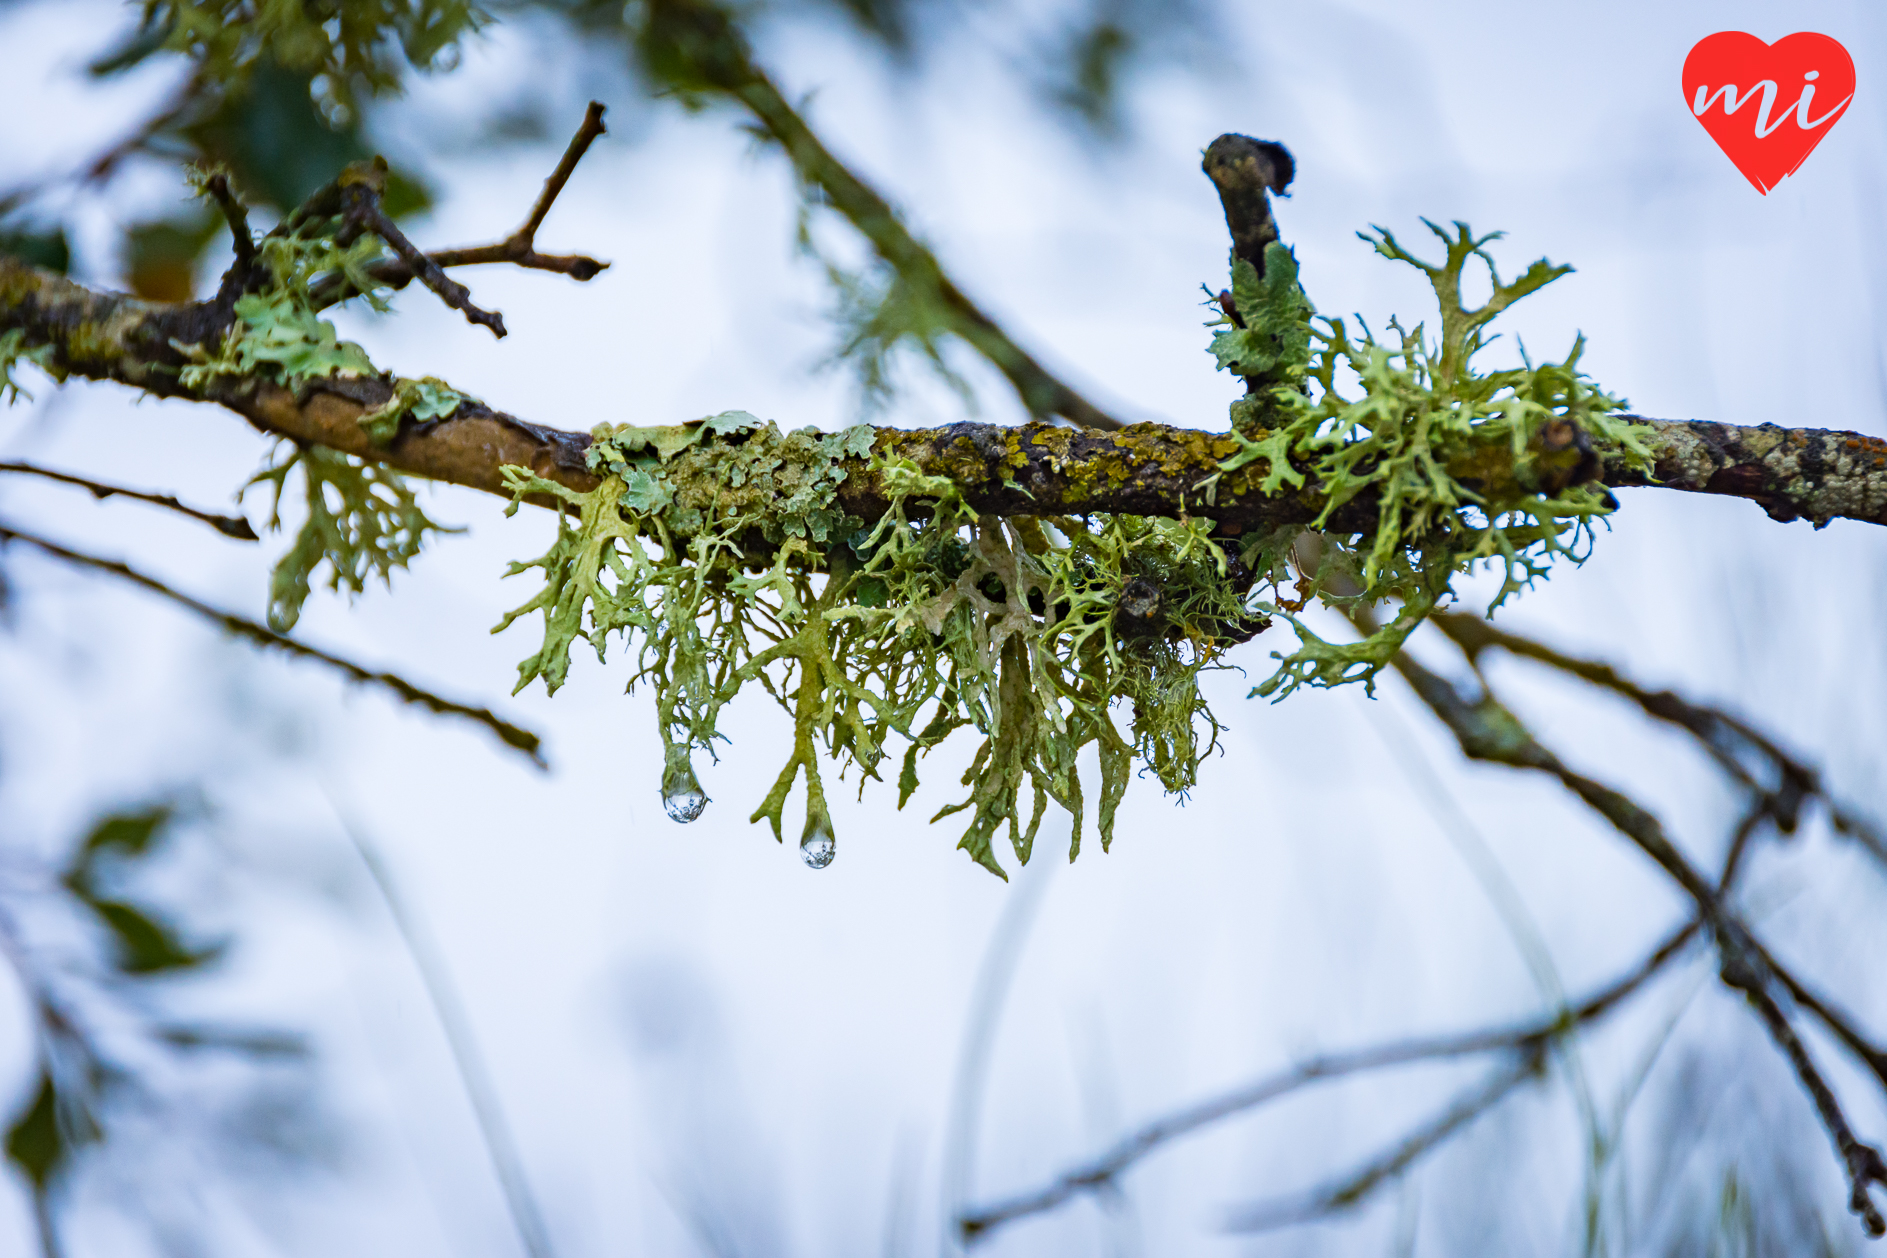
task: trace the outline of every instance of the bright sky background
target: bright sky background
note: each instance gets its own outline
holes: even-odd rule
[[[242,940],[226,969],[177,1001],[316,1035],[328,1137],[315,1161],[283,1172],[153,1140],[83,1183],[69,1245],[75,1258],[150,1244],[142,1210],[230,1255],[382,1253],[508,1258],[519,1250],[421,986],[337,823],[331,799],[361,820],[452,965],[563,1258],[627,1254],[926,1255],[936,1252],[954,1082],[979,965],[1005,919],[1019,946],[978,1109],[972,1199],[1027,1189],[1146,1118],[1321,1050],[1536,1015],[1546,999],[1467,854],[1485,842],[1573,995],[1608,981],[1681,918],[1682,905],[1646,862],[1550,784],[1470,767],[1400,684],[1248,702],[1283,629],[1251,643],[1211,692],[1230,735],[1185,805],[1136,780],[1110,852],[1061,864],[1066,822],[1006,887],[953,850],[961,819],[930,826],[974,745],[938,750],[908,810],[885,787],[835,791],[838,860],[817,874],[746,819],[785,755],[785,717],[752,701],[735,711],[705,817],[684,829],[662,815],[653,703],[622,695],[624,665],[579,658],[564,692],[504,698],[533,631],[486,632],[533,591],[504,564],[542,551],[553,522],[465,490],[436,490],[429,509],[468,528],[356,603],[316,594],[299,634],[542,731],[554,771],[540,775],[469,727],[427,719],[305,667],[259,658],[142,596],[16,553],[15,630],[0,639],[0,808],[9,849],[51,857],[102,808],[197,784],[216,808],[176,875],[204,923]],[[1880,324],[1887,14],[1866,4],[1230,3],[1215,65],[1136,82],[1129,144],[1100,153],[1046,124],[999,61],[1000,10],[953,38],[914,84],[827,29],[762,30],[760,45],[835,148],[899,202],[965,288],[1079,387],[1128,416],[1216,428],[1237,389],[1206,356],[1199,285],[1223,283],[1225,229],[1198,151],[1223,130],[1283,140],[1299,167],[1278,218],[1320,310],[1420,320],[1432,301],[1415,273],[1376,259],[1354,232],[1380,223],[1423,252],[1421,215],[1509,233],[1495,251],[1509,276],[1542,254],[1578,267],[1506,324],[1537,357],[1588,336],[1587,371],[1646,415],[1887,432]],[[540,247],[613,259],[595,283],[492,270],[462,276],[513,330],[500,344],[413,288],[391,318],[339,317],[383,367],[446,379],[502,409],[559,427],[674,422],[737,407],[794,427],[856,418],[847,380],[808,371],[831,344],[815,269],[792,257],[789,172],[715,113],[648,108],[612,85],[610,124],[541,232]],[[1635,490],[1591,561],[1502,610],[1500,622],[1744,713],[1825,768],[1840,793],[1882,817],[1887,533],[1855,523],[1775,525],[1750,503]],[[1173,1148],[1134,1171],[1111,1212],[1086,1201],[999,1235],[981,1254],[1386,1254],[1409,1228],[1419,1253],[1576,1253],[1584,1146],[1561,1070],[1345,1221],[1249,1241],[1214,1231],[1223,1206],[1319,1182],[1371,1154],[1478,1075],[1473,1068],[1409,1072],[1328,1089]],[[1656,1252],[1678,1216],[1714,1211],[1726,1163],[1782,1195],[1795,1176],[1843,1253],[1860,1245],[1826,1138],[1754,1022],[1693,960],[1580,1050],[1594,1097],[1608,1117],[1674,1017],[1626,1128],[1624,1178],[1637,1191],[1675,1149],[1665,1207],[1625,1194],[1625,1253]],[[525,212],[600,74],[544,32],[501,27],[456,76],[422,86],[381,142],[421,161],[444,195],[410,234],[434,246],[501,238]],[[1796,175],[1760,197],[1683,108],[1678,69],[1696,39],[1718,30],[1830,33],[1854,54],[1858,101]],[[258,465],[266,445],[232,414],[35,379],[36,402],[0,412],[0,452],[217,505]],[[1,82],[0,182],[79,161],[167,87],[156,71],[99,91],[80,72],[123,13],[91,1],[0,9],[0,43],[30,70]],[[1815,821],[1795,843],[1757,854],[1747,904],[1780,946],[1879,1032],[1887,1029],[1882,874]],[[1715,863],[1737,806],[1684,741],[1536,671],[1503,662],[1493,675],[1550,746],[1654,808],[1698,860]],[[0,482],[0,511],[259,618],[279,537],[246,548],[162,515],[19,479]],[[112,216],[163,212],[185,192],[155,169],[83,213],[80,271],[113,284]],[[550,99],[554,136],[539,146],[491,146],[472,126],[499,101]],[[16,1110],[33,1065],[23,1002],[0,978],[0,1088]],[[1822,1045],[1863,1135],[1887,1137],[1887,1109]],[[890,423],[961,418],[950,393],[921,382]],[[27,1236],[24,1193],[0,1191],[0,1238]],[[1015,404],[975,369],[986,418],[1015,418]]]

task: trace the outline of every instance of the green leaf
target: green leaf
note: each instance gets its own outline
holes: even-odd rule
[[[171,806],[159,805],[141,811],[109,815],[96,824],[79,848],[63,876],[65,885],[79,895],[89,897],[96,884],[95,874],[98,861],[103,857],[137,858],[146,855],[175,813]]]
[[[6,1156],[33,1182],[36,1192],[43,1194],[68,1159],[70,1152],[59,1122],[59,1097],[49,1070],[42,1067],[39,1084],[33,1100],[26,1110],[8,1129],[5,1141]]]
[[[123,973],[141,976],[198,967],[218,959],[226,948],[220,944],[194,950],[184,944],[170,925],[159,920],[149,911],[119,900],[90,899],[86,901],[115,938],[117,946],[116,966]]]

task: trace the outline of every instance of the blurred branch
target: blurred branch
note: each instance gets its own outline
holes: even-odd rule
[[[1693,921],[1670,934],[1638,966],[1583,1001],[1546,1019],[1446,1036],[1409,1039],[1363,1049],[1319,1055],[1240,1088],[1167,1115],[1145,1125],[1103,1153],[1067,1171],[1041,1189],[963,1214],[957,1222],[966,1238],[979,1239],[1007,1223],[1060,1206],[1077,1195],[1108,1189],[1121,1174],[1162,1146],[1228,1118],[1262,1106],[1312,1084],[1388,1068],[1501,1051],[1516,1053],[1531,1073],[1535,1062],[1553,1040],[1612,1012],[1689,945],[1699,928]]]
[[[185,505],[173,496],[153,494],[105,484],[74,475],[60,472],[21,462],[0,462],[0,473],[28,474],[85,488],[100,500],[114,496],[122,496],[166,508],[208,524],[224,535],[238,540],[259,541],[247,519],[239,516],[228,516],[204,511]]]
[[[933,253],[913,236],[886,199],[831,152],[756,61],[731,12],[710,0],[658,0],[650,5],[640,44],[644,61],[654,76],[686,93],[713,93],[742,106],[756,119],[758,133],[780,145],[804,184],[820,189],[824,199],[864,236],[881,260],[916,294],[934,295],[952,330],[1009,379],[1032,417],[1058,415],[1082,427],[1112,430],[1124,427],[1036,361],[952,282]]]
[[[1544,1048],[1537,1046],[1492,1074],[1483,1084],[1462,1094],[1439,1115],[1410,1134],[1404,1140],[1350,1174],[1309,1192],[1263,1200],[1237,1207],[1227,1213],[1226,1230],[1236,1232],[1264,1231],[1313,1220],[1356,1204],[1382,1184],[1396,1176],[1506,1098],[1523,1082],[1539,1076],[1544,1068]]]
[[[1466,696],[1454,685],[1404,653],[1393,662],[1417,694],[1453,733],[1467,758],[1545,772],[1555,777],[1661,867],[1689,895],[1716,942],[1724,984],[1741,991],[1791,1063],[1837,1149],[1851,1186],[1850,1205],[1872,1237],[1887,1234],[1887,1222],[1869,1194],[1873,1185],[1887,1186],[1887,1166],[1877,1149],[1856,1138],[1835,1095],[1791,1025],[1773,989],[1780,980],[1772,959],[1746,924],[1724,906],[1721,895],[1668,839],[1659,820],[1625,795],[1573,770],[1536,740],[1484,684],[1479,698]],[[1871,1047],[1862,1060],[1873,1069],[1877,1059]]]
[[[1813,797],[1823,801],[1836,831],[1854,839],[1887,866],[1887,839],[1871,824],[1829,796],[1816,769],[1783,751],[1773,740],[1740,719],[1717,708],[1696,704],[1669,690],[1649,691],[1621,675],[1611,665],[1565,655],[1539,642],[1496,628],[1483,617],[1457,612],[1434,613],[1429,619],[1462,650],[1478,673],[1480,656],[1491,646],[1545,664],[1627,697],[1652,717],[1690,731],[1728,775],[1757,794],[1761,809],[1750,818],[1750,830],[1767,815],[1785,835],[1795,831],[1803,802]],[[1760,784],[1749,771],[1739,753],[1752,752],[1774,769],[1775,786]]]
[[[117,577],[142,587],[220,625],[225,631],[263,647],[277,649],[299,657],[318,661],[360,683],[370,683],[388,690],[406,702],[422,706],[437,714],[464,717],[486,726],[507,745],[527,755],[540,768],[545,767],[539,736],[496,717],[489,709],[473,707],[446,699],[420,688],[389,672],[376,672],[276,632],[243,617],[211,607],[119,562],[78,552],[0,522],[0,544],[16,539],[64,562]]]
[[[529,1258],[553,1258],[554,1251],[537,1201],[468,1016],[445,961],[422,926],[406,906],[391,875],[367,836],[330,793],[329,803],[367,871],[415,967],[442,1032],[470,1104],[520,1242]]]

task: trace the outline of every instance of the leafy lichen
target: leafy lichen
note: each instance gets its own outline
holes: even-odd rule
[[[11,374],[20,363],[30,363],[47,371],[53,348],[49,345],[26,347],[24,330],[15,328],[0,335],[0,398],[9,403],[15,402],[21,397],[31,397]]]
[[[871,429],[787,433],[737,411],[680,427],[599,429],[591,460],[604,481],[584,494],[513,467],[505,475],[517,496],[548,495],[570,508],[548,553],[511,571],[543,570],[545,586],[497,627],[542,612],[544,645],[520,666],[520,688],[539,678],[553,691],[566,679],[569,649],[580,637],[604,656],[612,633],[636,643],[634,684],[651,686],[666,747],[664,777],[698,791],[686,759],[695,750],[714,754],[719,711],[741,691],[757,685],[793,716],[795,742],[785,765],[754,813],[781,834],[786,797],[803,774],[808,798],[802,847],[812,862],[832,832],[818,750],[878,780],[896,739],[906,744],[899,777],[901,807],[916,788],[919,756],[956,730],[969,726],[984,739],[963,781],[967,796],[937,814],[973,813],[959,846],[1000,875],[993,839],[1005,826],[1015,855],[1026,862],[1049,800],[1074,815],[1077,851],[1084,803],[1076,759],[1093,744],[1102,775],[1097,828],[1104,846],[1136,760],[1177,793],[1190,788],[1218,730],[1198,691],[1197,674],[1218,662],[1224,628],[1242,617],[1241,599],[1227,576],[1233,560],[1208,537],[1210,522],[1113,516],[1090,519],[976,516],[947,478],[924,476],[907,463],[879,467],[894,495],[892,511],[866,527],[835,505],[842,459],[871,451]],[[1136,588],[1154,591],[1158,614],[1117,615]],[[1115,724],[1116,704],[1132,710],[1127,733]]]
[[[1222,366],[1267,385],[1233,406],[1233,428],[1242,450],[1220,466],[1228,472],[1262,460],[1265,493],[1314,489],[1324,505],[1311,530],[1321,530],[1352,503],[1373,506],[1374,525],[1319,544],[1320,560],[1299,582],[1300,599],[1262,605],[1291,619],[1301,644],[1254,693],[1281,698],[1301,684],[1370,683],[1430,610],[1450,596],[1452,579],[1491,560],[1503,564],[1504,578],[1492,608],[1542,576],[1555,557],[1581,561],[1591,545],[1593,524],[1615,506],[1603,488],[1584,483],[1596,470],[1595,445],[1618,448],[1635,467],[1649,468],[1650,454],[1629,424],[1613,416],[1625,403],[1595,387],[1577,368],[1584,340],[1577,337],[1565,360],[1478,373],[1472,360],[1489,343],[1484,330],[1504,309],[1571,271],[1539,259],[1512,283],[1503,283],[1485,246],[1500,234],[1477,237],[1461,222],[1452,233],[1428,223],[1447,251],[1438,265],[1412,255],[1385,229],[1363,237],[1384,257],[1416,267],[1428,277],[1440,306],[1439,335],[1389,322],[1393,338],[1380,342],[1365,325],[1353,340],[1343,320],[1313,315],[1296,282],[1295,259],[1279,244],[1267,248],[1265,280],[1243,261],[1235,263],[1233,293],[1240,326],[1218,333],[1211,348]],[[1295,614],[1313,596],[1343,608],[1394,600],[1401,608],[1390,622],[1356,643],[1331,643],[1314,634]],[[1302,529],[1269,530],[1250,539],[1243,559],[1279,587]],[[1461,298],[1462,272],[1472,257],[1487,265],[1493,292],[1484,304],[1468,309]]]
[[[793,748],[753,815],[781,834],[786,799],[803,774],[807,796],[802,854],[815,866],[830,858],[832,831],[819,753],[876,780],[900,741],[899,804],[909,801],[924,752],[964,727],[982,736],[959,799],[936,815],[972,814],[958,846],[998,875],[997,834],[1026,862],[1048,802],[1072,813],[1077,853],[1085,808],[1077,761],[1092,746],[1100,769],[1097,828],[1105,847],[1136,763],[1176,794],[1190,789],[1221,728],[1199,693],[1199,676],[1276,614],[1292,622],[1301,644],[1254,693],[1281,697],[1298,686],[1371,680],[1462,574],[1489,560],[1506,565],[1498,602],[1540,577],[1555,557],[1581,558],[1610,497],[1589,485],[1595,443],[1612,443],[1642,465],[1649,455],[1615,413],[1622,405],[1579,373],[1580,341],[1563,361],[1477,374],[1471,364],[1495,315],[1568,270],[1539,261],[1511,284],[1501,282],[1479,239],[1460,224],[1439,266],[1414,258],[1387,231],[1369,239],[1384,256],[1422,268],[1442,302],[1438,337],[1391,322],[1388,343],[1314,314],[1288,250],[1272,245],[1263,278],[1242,260],[1234,270],[1234,319],[1211,346],[1220,363],[1253,384],[1238,404],[1218,479],[1272,494],[1315,494],[1324,505],[1311,526],[1262,528],[1228,555],[1205,518],[980,516],[962,497],[944,446],[931,473],[876,452],[870,429],[784,433],[739,411],[669,428],[599,427],[589,458],[602,483],[583,493],[513,466],[504,472],[517,500],[544,496],[565,506],[552,548],[510,572],[542,571],[544,587],[496,627],[541,612],[544,642],[520,667],[519,684],[562,685],[578,638],[606,657],[610,637],[622,633],[636,648],[630,684],[651,686],[665,748],[662,778],[671,816],[690,821],[704,803],[691,755],[715,752],[720,711],[742,691],[758,685],[793,717]],[[1297,615],[1312,598],[1359,611],[1392,601],[1395,616],[1359,643],[1325,642]],[[847,518],[836,501],[846,459],[867,456],[892,505],[874,522]],[[1473,310],[1460,302],[1461,269],[1475,256],[1490,265],[1492,298]],[[982,475],[987,452],[966,449],[966,474]],[[1128,475],[1098,462],[1094,477]]]
[[[425,514],[409,481],[393,470],[320,446],[283,443],[281,452],[250,480],[249,485],[268,484],[272,491],[271,529],[282,526],[282,502],[291,473],[299,468],[306,514],[294,542],[272,570],[267,622],[276,632],[287,633],[295,626],[317,570],[326,565],[328,588],[359,594],[373,576],[390,585],[392,569],[404,566],[419,553],[428,533],[460,531],[439,525]]]

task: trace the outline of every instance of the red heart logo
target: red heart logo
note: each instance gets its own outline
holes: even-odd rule
[[[1850,104],[1856,82],[1852,59],[1839,41],[1819,33],[1797,32],[1768,45],[1751,34],[1730,31],[1708,35],[1690,50],[1682,71],[1685,104],[1742,173],[1763,195],[1799,167]]]

